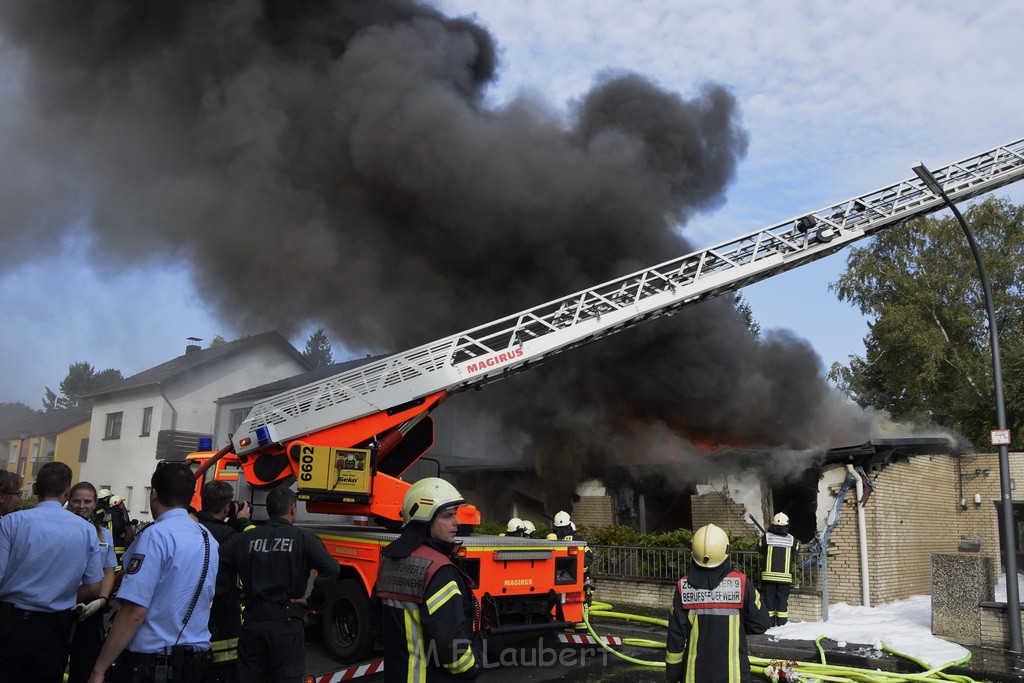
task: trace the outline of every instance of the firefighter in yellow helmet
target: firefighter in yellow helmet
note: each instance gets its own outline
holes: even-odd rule
[[[387,683],[418,681],[425,683],[475,679],[480,669],[480,654],[473,638],[476,610],[469,580],[452,561],[461,545],[456,536],[458,530],[457,509],[466,502],[450,483],[439,478],[427,478],[414,483],[405,495],[402,508],[403,525],[401,535],[383,550],[374,594],[381,603],[385,677]]]
[[[750,681],[750,665],[745,634],[763,634],[768,628],[767,612],[756,589],[747,576],[732,567],[729,557],[729,539],[725,531],[712,524],[697,529],[692,538],[692,560],[689,572],[678,581],[674,596],[666,647],[666,679],[671,683],[682,681],[689,683],[730,683]]]
[[[761,585],[768,611],[770,626],[780,626],[788,622],[788,600],[793,580],[793,567],[799,544],[789,532],[789,517],[784,513],[779,511],[774,517],[765,534],[759,540],[758,546],[762,560]]]

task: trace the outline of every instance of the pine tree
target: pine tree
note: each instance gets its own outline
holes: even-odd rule
[[[109,368],[99,372],[88,362],[82,361],[70,364],[67,376],[59,384],[59,395],[47,386],[42,403],[47,412],[74,407],[78,406],[82,396],[93,393],[122,380],[122,373],[118,370]]]
[[[331,343],[323,328],[319,328],[306,340],[305,350],[303,355],[312,368],[318,368],[333,364],[332,348]]]

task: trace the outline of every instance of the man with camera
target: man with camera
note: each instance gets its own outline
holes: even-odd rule
[[[215,597],[210,611],[209,626],[211,637],[212,662],[205,672],[204,681],[220,683],[233,683],[237,678],[237,641],[241,626],[237,572],[221,567],[219,571]],[[233,500],[234,492],[230,484],[224,481],[210,481],[204,485],[201,491],[201,509],[198,513],[199,522],[207,528],[220,545],[224,544],[229,538],[251,526],[249,506],[245,503]]]

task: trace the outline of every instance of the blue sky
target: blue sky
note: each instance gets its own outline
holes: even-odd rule
[[[433,3],[449,15],[473,15],[495,36],[499,49],[498,81],[488,94],[493,107],[527,91],[556,111],[567,111],[600,73],[610,70],[634,71],[686,97],[708,79],[729,87],[736,97],[751,144],[723,205],[681,228],[694,244],[708,245],[912,176],[911,165],[920,159],[933,168],[1023,136],[1024,94],[1019,26],[1024,25],[1024,2],[908,2],[869,5],[849,2],[611,2],[602,0],[477,2],[446,0]],[[118,268],[94,260],[90,236],[79,228],[55,243],[37,243],[39,258],[0,273],[0,309],[6,313],[8,334],[0,338],[0,401],[23,401],[37,408],[46,385],[56,388],[70,363],[83,360],[130,375],[182,353],[187,337],[234,337],[275,327],[273,319],[257,330],[234,329],[219,321],[193,288],[193,277],[180,262],[155,261]],[[827,290],[845,265],[844,253],[749,287],[743,292],[763,328],[788,328],[814,345],[825,367],[862,351],[868,322]],[[17,92],[11,65],[0,68],[0,94]],[[1024,183],[998,193],[1024,203]],[[300,349],[309,329],[292,338]],[[496,309],[495,318],[514,312]]]

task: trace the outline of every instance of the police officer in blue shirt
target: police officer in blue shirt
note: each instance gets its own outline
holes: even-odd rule
[[[71,469],[65,463],[49,462],[40,468],[33,488],[40,501],[36,507],[6,515],[0,520],[0,674],[5,680],[18,681],[58,682],[62,679],[73,615],[72,609],[78,601],[90,602],[98,597],[103,576],[98,540],[94,528],[82,518],[62,508],[69,495],[72,477]]]
[[[102,683],[108,668],[117,660],[110,681],[149,681],[198,682],[209,658],[210,636],[208,625],[210,607],[214,596],[219,546],[207,530],[189,517],[187,509],[194,491],[195,481],[192,471],[185,463],[159,464],[151,479],[150,504],[156,519],[135,540],[124,555],[124,572],[118,595],[121,605],[92,673],[90,683]]]

